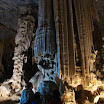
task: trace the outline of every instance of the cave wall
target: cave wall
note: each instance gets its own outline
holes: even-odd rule
[[[2,29],[1,27],[1,37],[3,38],[0,39],[0,45],[1,43],[0,48],[0,80],[1,78],[0,82],[2,82],[6,79],[10,78],[12,76],[13,72],[13,60],[12,60],[14,52],[15,44],[15,39],[13,35],[12,37],[13,38],[9,37],[9,33],[8,36],[5,37],[5,36],[2,37],[3,34],[6,35],[7,35],[8,32],[12,34],[14,34],[17,32],[13,31],[12,31],[8,29],[7,30],[5,26],[1,25]]]
[[[101,55],[102,59],[101,59],[100,63],[102,63],[101,68],[102,66],[102,71],[104,71],[104,4],[103,6],[104,1],[103,0],[100,0],[96,1],[96,6],[99,16],[99,21],[98,25],[100,29],[101,33],[101,39],[102,37],[101,41],[102,43],[101,46],[102,44],[101,49]]]

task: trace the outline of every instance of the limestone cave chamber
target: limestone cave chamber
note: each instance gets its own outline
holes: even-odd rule
[[[42,104],[48,104],[48,100],[52,94],[53,90],[58,90],[60,93],[60,98],[64,104],[104,104],[104,0],[0,0],[0,104],[20,104],[20,98],[22,90],[25,89],[27,83],[30,82],[33,84],[33,93],[40,92],[41,96]]]

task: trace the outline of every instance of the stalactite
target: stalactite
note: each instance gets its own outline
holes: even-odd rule
[[[69,59],[68,52],[69,54],[68,45],[68,37],[69,33],[68,35],[68,29],[67,24],[68,26],[67,15],[68,15],[67,12],[67,5],[66,7],[67,3],[65,0],[63,3],[64,4],[63,7],[63,13],[60,14],[64,17],[62,18],[63,22],[62,20],[63,25],[63,29],[64,31],[63,32],[65,33],[62,33],[63,37],[62,36],[63,42],[63,54],[62,52],[63,56],[64,61],[63,59],[64,65],[64,73],[65,71],[64,77],[68,76],[66,77],[70,76],[69,69],[68,65],[69,67]],[[65,11],[65,15],[63,15],[64,13]],[[61,3],[61,5],[62,5],[62,4]]]
[[[87,47],[88,43],[88,34],[86,32],[86,25],[87,27],[86,22],[86,14],[84,12],[85,7],[86,8],[83,1],[81,0],[81,9],[82,11],[81,10],[82,14],[83,19],[82,17],[83,25],[82,29],[83,33],[83,37],[84,51],[85,65],[85,74],[84,72],[85,76],[84,79],[85,77],[84,82],[85,83],[86,83],[88,78],[88,73],[89,75],[88,70],[89,72],[88,63],[88,45]]]
[[[59,9],[60,11],[58,11],[59,12],[59,18],[60,20],[59,20],[60,22],[59,22],[59,28],[60,30],[59,31],[61,32],[59,34],[60,34],[60,40],[59,40],[61,44],[60,44],[60,48],[61,50],[60,50],[61,57],[62,59],[61,60],[63,61],[61,62],[61,67],[62,69],[61,69],[63,73],[62,73],[63,74],[63,78],[65,78],[66,77],[66,74],[68,74],[68,73],[66,73],[67,70],[66,70],[66,63],[69,61],[67,60],[66,55],[67,55],[67,40],[66,41],[64,41],[65,40],[64,26],[65,26],[65,23],[64,23],[64,16],[63,13],[64,13],[64,5],[63,4],[64,4],[64,1],[59,1],[59,7],[60,9]],[[65,46],[66,45],[66,47]],[[66,60],[65,60],[66,59]],[[66,60],[67,60],[67,61]]]
[[[81,70],[82,68],[82,73],[83,77],[84,75],[85,71],[84,73],[85,68],[85,64],[84,51],[83,41],[83,37],[82,26],[83,28],[82,23],[82,18],[81,13],[80,2],[79,1],[77,2],[76,0],[74,1],[75,9],[76,17],[78,30],[79,39],[81,51],[81,58],[82,62],[81,60],[82,66]]]
[[[73,34],[73,28],[71,27],[73,27],[72,23],[73,25],[72,20],[73,20],[72,16],[71,12],[72,14],[72,8],[71,10],[72,6],[71,1],[55,1],[55,11],[57,11],[57,14],[54,15],[56,15],[55,20],[56,18],[56,26],[58,26],[57,29],[58,27],[57,36],[59,33],[59,46],[60,52],[59,50],[60,54],[60,61],[61,73],[63,77],[64,78],[70,76],[68,77],[72,77],[72,76],[75,72],[75,59],[74,54],[75,56],[74,51],[73,36],[74,32]],[[65,15],[62,14],[65,12]],[[69,13],[68,11],[69,8]],[[62,5],[63,4],[65,5]],[[69,25],[70,24],[72,25]]]
[[[93,45],[92,34],[93,29],[92,24],[93,23],[91,15],[91,1],[89,0],[86,1],[80,0],[80,2],[75,0],[74,2],[75,8],[76,17],[78,30],[80,45],[81,50],[82,64],[82,73],[84,78],[84,82],[87,84],[90,82],[88,81],[87,83],[87,78],[89,81],[89,72],[91,67],[90,66],[90,61],[88,60],[91,60],[91,53]],[[78,6],[77,4],[78,2]]]
[[[69,0],[68,4],[67,2],[69,8],[70,12],[66,13],[68,14],[68,20],[66,21],[69,21],[68,26],[68,39],[69,45],[68,43],[69,47],[68,50],[69,48],[69,76],[70,74],[69,78],[70,76],[72,79],[72,77],[75,73],[75,63],[76,65],[75,60],[75,55],[74,42],[74,35],[73,22],[73,17],[72,6],[72,2],[73,1]],[[70,22],[69,20],[70,17]],[[67,9],[68,11],[68,8]],[[70,14],[70,15],[69,16],[69,14]]]
[[[57,71],[60,78],[64,77],[61,75],[64,75],[60,73],[63,73],[63,69],[62,71],[63,67],[62,58],[61,49],[63,49],[59,46],[61,46],[60,37],[60,32],[59,23],[60,25],[59,16],[59,5],[58,0],[53,0],[54,12],[55,23],[56,33],[56,38],[57,52],[56,58],[57,64]]]
[[[41,5],[39,7],[39,17],[38,28],[36,32],[35,43],[35,47],[38,47],[38,49],[36,49],[34,55],[35,53],[35,56],[41,55],[43,56],[47,54],[52,54],[50,55],[54,54],[56,49],[55,48],[55,43],[56,45],[55,40],[56,42],[55,37],[56,39],[55,34],[54,19],[53,15],[52,0],[50,1],[45,0],[45,2],[44,2],[40,0],[41,1],[39,1]],[[36,54],[37,53],[39,54]]]

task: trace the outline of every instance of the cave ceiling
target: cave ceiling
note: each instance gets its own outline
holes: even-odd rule
[[[7,37],[12,37],[12,36],[14,37],[16,33],[17,29],[18,19],[21,15],[21,14],[25,14],[27,11],[27,5],[31,3],[31,2],[35,4],[34,5],[38,6],[36,5],[38,5],[38,0],[32,0],[34,1],[30,0],[0,0],[0,34],[1,32],[0,37],[0,39],[9,38]]]

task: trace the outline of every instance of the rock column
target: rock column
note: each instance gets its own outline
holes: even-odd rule
[[[13,60],[14,60],[14,64],[13,75],[11,79],[10,78],[10,82],[11,82],[15,85],[14,88],[15,90],[19,90],[21,86],[20,86],[23,74],[23,69],[22,71],[23,67],[23,62],[27,63],[25,62],[27,62],[27,57],[24,52],[28,51],[28,49],[30,46],[31,40],[34,34],[33,35],[34,24],[34,20],[33,16],[29,15],[24,16],[26,15],[22,16],[18,21],[18,27],[17,34],[15,38],[16,47],[15,48]]]
[[[36,31],[34,47],[34,57],[36,62],[37,60],[38,67],[41,71],[44,77],[44,81],[39,85],[38,91],[42,94],[44,98],[43,99],[43,103],[45,104],[45,102],[46,104],[45,99],[50,96],[47,95],[50,95],[55,88],[56,90],[56,87],[53,88],[49,86],[53,86],[53,83],[54,85],[56,81],[55,80],[55,74],[58,73],[56,59],[56,37],[55,28],[54,17],[53,4],[53,0],[39,0],[39,8],[38,23],[38,27]]]

